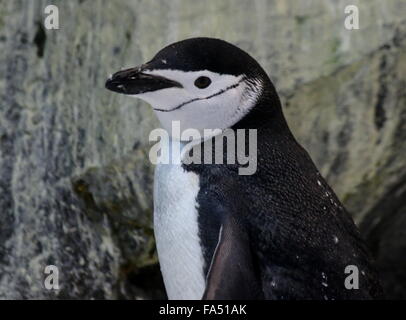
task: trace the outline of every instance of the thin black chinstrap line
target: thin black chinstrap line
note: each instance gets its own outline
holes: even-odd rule
[[[243,77],[241,80],[234,84],[211,95],[203,98],[195,98],[180,104],[174,108],[168,110],[162,109],[156,109],[154,108],[155,111],[166,112],[170,112],[179,109],[184,106],[195,101],[202,100],[206,100],[224,93],[227,91],[237,87],[241,84],[240,83],[246,80],[246,77]]]

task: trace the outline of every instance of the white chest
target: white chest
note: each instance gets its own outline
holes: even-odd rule
[[[199,188],[199,178],[195,173],[187,172],[179,165],[172,164],[164,165],[160,164],[155,168],[154,193],[154,228],[159,260],[167,293],[169,299],[201,299],[205,288],[205,280],[203,272],[203,264],[204,260],[198,235],[197,207],[196,198]]]

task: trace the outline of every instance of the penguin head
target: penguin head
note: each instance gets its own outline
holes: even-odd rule
[[[209,38],[192,38],[172,44],[159,51],[152,60],[138,67],[118,71],[109,78],[106,83],[106,88],[112,91],[140,98],[150,104],[154,110],[163,128],[170,133],[172,121],[179,121],[181,130],[192,128],[201,131],[205,129],[226,129],[231,127],[245,116],[254,106],[261,97],[265,88],[270,82],[269,78],[257,62],[249,55],[237,47],[222,40]]]

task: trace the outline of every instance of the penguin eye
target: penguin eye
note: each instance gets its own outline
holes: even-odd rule
[[[200,76],[202,77],[197,78],[194,83],[195,86],[201,89],[207,88],[211,83],[211,79],[205,76]]]

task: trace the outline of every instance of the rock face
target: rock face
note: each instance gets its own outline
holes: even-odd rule
[[[164,45],[184,38],[202,35],[222,38],[236,44],[252,54],[268,72],[281,95],[287,119],[298,140],[305,146],[322,172],[354,217],[375,256],[388,297],[406,298],[406,113],[406,39],[405,2],[400,0],[384,2],[376,0],[359,2],[360,30],[344,29],[344,1],[324,1],[303,2],[279,0],[269,1],[210,1],[206,2],[176,1],[52,1],[59,9],[60,30],[44,30],[43,24],[46,1],[0,0],[0,178],[0,298],[62,299],[67,298],[165,298],[157,262],[152,233],[152,166],[148,159],[148,133],[159,125],[147,106],[136,100],[108,92],[103,88],[107,75],[123,66],[134,66],[148,60]],[[56,265],[59,271],[59,290],[47,290],[44,286],[46,265]]]

